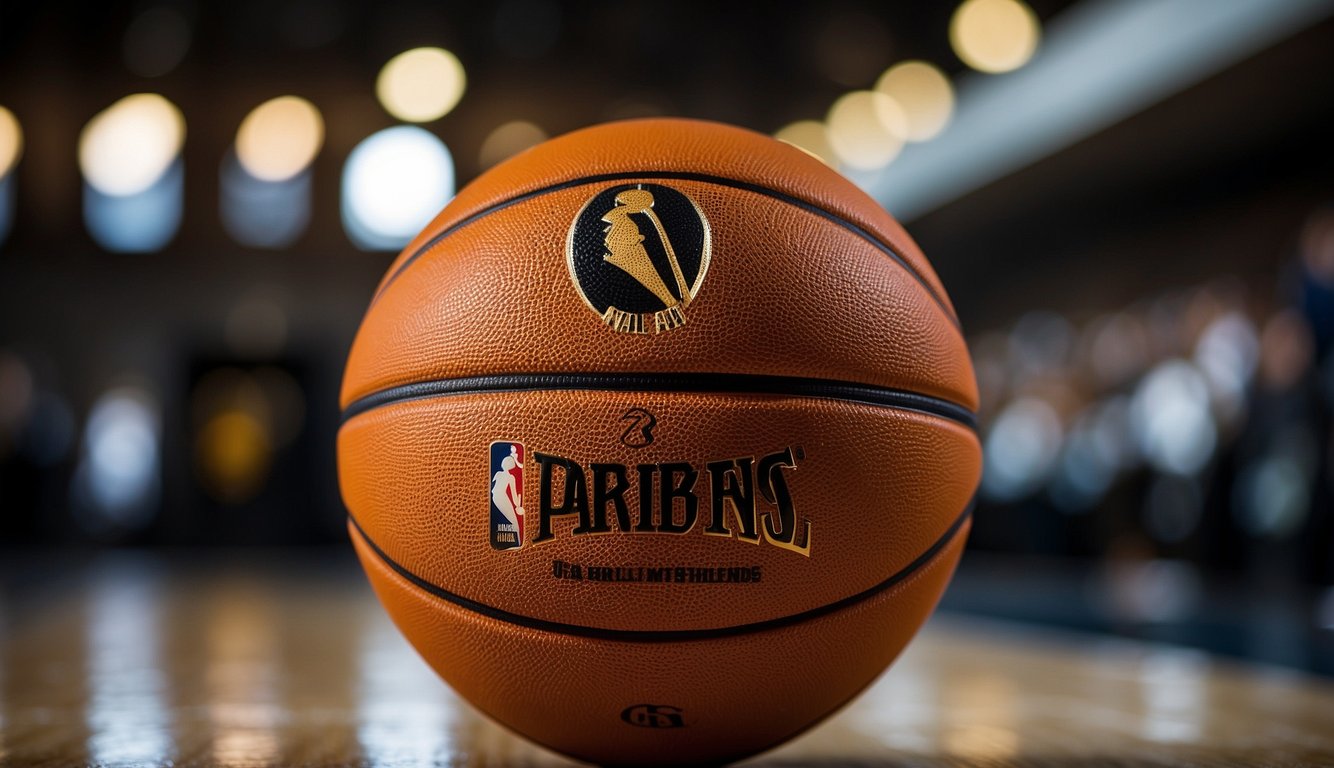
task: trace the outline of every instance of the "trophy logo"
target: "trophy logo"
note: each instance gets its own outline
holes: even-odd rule
[[[664,185],[640,183],[608,187],[589,200],[577,215],[568,235],[566,252],[567,262],[577,292],[613,331],[654,335],[684,325],[688,306],[695,300],[709,265],[711,255],[710,228],[700,207],[682,192]]]

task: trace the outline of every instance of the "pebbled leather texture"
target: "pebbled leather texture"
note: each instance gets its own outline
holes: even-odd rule
[[[684,326],[656,336],[611,333],[578,295],[565,261],[565,240],[575,216],[587,200],[615,182],[591,183],[528,198],[459,227],[407,267],[377,297],[354,343],[342,391],[342,406],[382,388],[428,379],[515,372],[674,371],[725,372],[818,377],[921,392],[977,409],[976,387],[965,345],[953,319],[908,271],[864,238],[802,208],[756,193],[695,181],[657,181],[688,194],[704,211],[712,230],[712,262]],[[669,135],[688,134],[698,145],[738,144],[728,156],[742,168],[720,162],[707,170],[732,178],[764,159],[765,181],[781,187],[805,187],[831,173],[839,185],[826,191],[799,191],[872,227],[874,221],[932,285],[934,274],[911,241],[867,195],[797,149],[751,132],[687,121],[633,121],[580,132],[552,141],[554,155],[537,148],[509,161],[465,189],[428,230],[441,228],[471,209],[466,202],[500,184],[485,200],[507,197],[528,186],[514,177],[523,174],[548,182],[587,176],[555,166],[606,131],[608,142],[625,144],[636,128]],[[627,148],[619,169],[636,168],[638,144]],[[699,156],[686,154],[689,167],[701,167]]]
[[[482,712],[540,744],[582,760],[603,765],[680,765],[725,763],[771,748],[801,733],[842,707],[873,681],[901,651],[934,608],[956,566],[968,529],[967,523],[937,556],[899,585],[853,607],[800,625],[750,635],[688,642],[649,644],[586,639],[522,628],[468,611],[419,590],[383,564],[354,529],[349,532],[373,587],[393,619],[424,659],[457,691]],[[681,710],[684,728],[659,728],[628,726],[620,717],[624,709],[641,704],[669,705]]]
[[[500,393],[408,401],[371,410],[348,421],[339,435],[340,454],[359,458],[342,466],[342,494],[357,523],[390,558],[427,581],[470,600],[530,617],[601,628],[668,630],[712,628],[770,620],[816,608],[866,590],[903,569],[944,534],[969,502],[978,477],[971,471],[943,472],[940,467],[976,467],[976,434],[956,423],[919,413],[821,399],[754,396],[573,391]],[[572,536],[573,517],[555,520],[556,539],[517,550],[494,551],[488,539],[489,443],[504,439],[589,464],[594,461],[626,464],[684,461],[701,468],[711,460],[760,455],[799,446],[806,457],[786,473],[798,518],[811,521],[810,557],[768,544],[701,535],[702,521],[687,535],[649,533]],[[737,585],[572,582],[552,579],[552,560],[615,567],[761,567],[763,582]],[[655,443],[639,449],[621,445],[622,415],[633,406],[645,408],[656,416]],[[529,460],[525,492],[529,526],[537,525],[537,465]],[[696,486],[703,518],[711,515],[708,479],[702,472]],[[637,478],[631,473],[630,499],[638,497]]]
[[[945,588],[970,526],[962,517],[981,476],[981,444],[958,410],[978,408],[971,362],[948,300],[930,266],[898,224],[859,189],[799,150],[748,131],[697,121],[651,120],[609,124],[560,137],[499,165],[465,189],[389,268],[350,352],[340,399],[347,415],[337,437],[340,483],[358,553],[388,613],[431,665],[478,708],[525,735],[572,756],[606,764],[683,764],[732,760],[772,746],[828,715],[874,679],[912,637]],[[679,328],[643,335],[615,331],[579,296],[564,252],[571,225],[589,199],[635,177],[688,195],[708,221],[712,258]],[[612,532],[574,535],[574,516],[554,518],[551,541],[532,542],[539,519],[539,452],[578,462],[626,465],[635,520],[639,464],[686,463],[697,469],[698,524],[683,534]],[[791,449],[796,466],[781,469],[799,525],[810,524],[809,557],[773,543],[705,533],[713,514],[707,462],[761,456]],[[490,541],[491,442],[523,443],[526,538],[519,549],[493,550]],[[561,563],[610,568],[742,568],[761,575],[750,583],[655,583],[555,578]],[[685,727],[651,728],[626,722],[621,713],[640,704],[679,707]],[[549,379],[579,386],[483,391],[468,387],[518,374],[577,374]],[[690,374],[691,392],[630,386],[654,372]],[[624,440],[629,413],[651,414],[654,426],[649,444]],[[946,402],[934,411],[912,408],[912,395],[876,399],[865,388],[915,393]],[[635,632],[702,633],[696,640],[619,639]],[[824,397],[806,383],[785,393],[779,379],[841,382]],[[615,388],[595,389],[599,374],[624,374]],[[699,383],[711,374],[725,374],[713,392]],[[747,391],[745,379],[767,382],[768,390]],[[565,469],[557,472],[554,494],[561,498]],[[765,629],[731,631],[765,621]]]
[[[834,170],[800,150],[753,131],[717,123],[685,119],[651,118],[610,123],[575,131],[536,146],[487,171],[461,191],[405,249],[385,275],[381,287],[395,277],[399,267],[444,230],[501,202],[574,179],[639,171],[711,174],[776,189],[843,217],[889,244],[910,263],[953,312],[943,286],[914,242],[893,217]]]

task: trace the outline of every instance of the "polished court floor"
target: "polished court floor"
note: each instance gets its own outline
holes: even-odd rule
[[[22,567],[4,566],[0,629],[0,765],[501,766],[572,764],[508,733],[462,702],[420,661],[382,612],[350,557],[240,553],[191,557],[118,554],[71,563],[25,557]],[[1096,765],[1334,765],[1334,683],[1298,673],[1218,661],[1200,652],[1040,630],[952,615],[935,617],[902,658],[863,697],[825,724],[776,751],[752,759],[754,765],[907,766]]]

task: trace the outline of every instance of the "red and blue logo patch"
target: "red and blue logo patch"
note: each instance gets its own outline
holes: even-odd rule
[[[521,548],[524,539],[523,472],[526,451],[522,443],[506,441],[495,441],[490,445],[490,541],[493,549],[504,550]]]

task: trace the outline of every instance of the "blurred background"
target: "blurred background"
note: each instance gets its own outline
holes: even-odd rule
[[[670,3],[516,0],[488,3],[323,0],[202,2],[0,2],[0,573],[13,585],[110,548],[185,554],[271,547],[351,560],[335,476],[336,397],[343,361],[374,286],[398,249],[469,179],[541,139],[605,120],[664,114],[726,121],[784,138],[838,168],[901,219],[937,267],[958,308],[977,364],[987,462],[971,543],[944,609],[1165,641],[1334,675],[1334,2],[1311,0],[1023,0]]]

